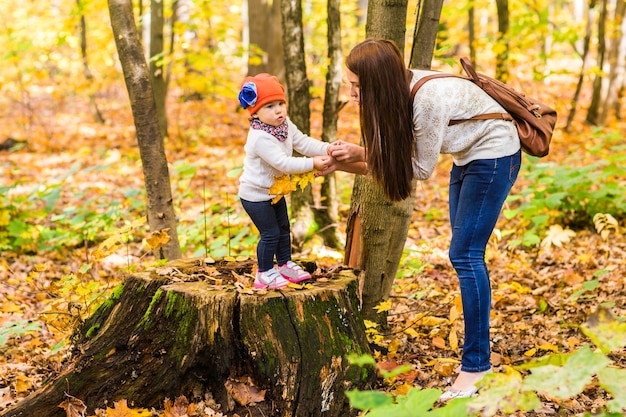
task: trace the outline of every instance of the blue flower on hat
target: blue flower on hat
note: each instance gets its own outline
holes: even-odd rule
[[[238,97],[241,104],[244,109],[245,109],[256,104],[258,96],[256,84],[253,82],[248,82],[243,85]]]

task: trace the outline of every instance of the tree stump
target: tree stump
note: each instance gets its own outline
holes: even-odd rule
[[[351,270],[344,270],[323,279],[313,280],[304,289],[252,290],[250,286],[253,261],[206,264],[201,258],[173,261],[151,272],[137,273],[127,278],[82,326],[76,345],[76,357],[70,368],[39,390],[1,414],[5,417],[62,417],[66,412],[57,406],[65,399],[65,392],[83,401],[90,412],[123,399],[142,407],[162,408],[164,399],[184,395],[191,400],[199,400],[210,394],[223,413],[239,412],[243,415],[328,417],[352,415],[344,393],[351,388],[365,388],[371,381],[372,373],[347,363],[346,354],[370,352],[357,302],[357,279]]]

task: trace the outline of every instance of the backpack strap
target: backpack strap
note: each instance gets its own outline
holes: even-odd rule
[[[454,119],[449,121],[448,126],[452,126],[472,120],[477,120],[500,119],[508,121],[514,121],[513,117],[508,113],[487,113],[483,114],[477,115],[467,119]],[[419,79],[414,85],[411,90],[411,100],[413,103],[415,95],[421,86],[426,82],[432,79],[448,77],[455,77],[470,80],[468,81],[473,81],[473,79],[446,73],[438,73],[425,76]],[[465,69],[466,64],[462,61]],[[477,73],[473,72],[472,76]],[[475,79],[478,79],[477,74]]]
[[[471,120],[479,120],[496,119],[500,119],[508,121],[514,121],[513,117],[508,113],[502,113],[497,112],[493,113],[488,113],[477,115],[467,119],[453,119],[449,121],[448,125],[451,126],[455,125]]]
[[[442,73],[436,73],[438,74],[433,74],[425,76],[421,78],[416,82],[412,88],[411,93],[411,101],[413,101],[416,93],[423,84],[428,81],[435,78],[454,77],[458,77],[456,76],[452,74]],[[459,77],[460,78],[465,78],[463,77]]]

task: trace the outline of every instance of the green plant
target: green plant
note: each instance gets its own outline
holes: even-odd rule
[[[12,336],[18,336],[26,334],[40,332],[42,331],[41,324],[37,322],[26,320],[17,320],[17,321],[4,322],[0,328],[0,347],[4,345],[8,340]]]
[[[408,391],[407,395],[397,396],[376,390],[362,391],[351,391],[346,394],[352,407],[361,410],[369,410],[367,415],[373,417],[399,417],[419,415],[430,416],[492,416],[501,411],[508,415],[519,411],[531,411],[540,408],[541,404],[537,393],[542,392],[555,399],[564,400],[576,396],[592,386],[602,388],[613,398],[595,415],[614,416],[621,416],[626,407],[626,369],[618,369],[614,365],[608,354],[623,349],[626,345],[626,323],[612,315],[610,311],[604,307],[599,307],[579,329],[595,344],[598,349],[592,349],[590,345],[585,345],[576,351],[565,354],[553,354],[516,367],[507,367],[503,373],[490,374],[485,377],[482,388],[478,397],[469,399],[455,399],[435,409],[436,400],[441,393],[440,389],[431,389],[421,390],[414,388]],[[363,366],[375,366],[375,361],[370,357],[348,358],[351,362]],[[381,374],[386,379],[399,373]],[[524,377],[521,371],[530,371],[530,375]]]
[[[89,189],[77,191],[65,181],[72,175],[79,175],[90,170],[103,169],[107,167],[92,167],[81,170],[79,165],[74,165],[53,183],[36,185],[29,189],[19,182],[5,186],[0,186],[0,250],[31,253],[45,251],[59,251],[66,247],[75,247],[87,242],[96,242],[105,234],[119,226],[123,220],[139,210],[144,210],[143,200],[135,198],[139,191],[131,189],[120,189],[122,200],[115,200],[111,196]]]
[[[626,195],[623,191],[626,174],[624,149],[624,145],[617,143],[614,135],[609,134],[598,139],[602,143],[588,150],[592,154],[597,155],[596,162],[585,166],[577,164],[569,164],[567,160],[561,164],[540,162],[533,160],[525,163],[520,174],[528,184],[520,193],[511,195],[507,200],[509,207],[502,212],[507,219],[517,219],[515,229],[507,230],[503,233],[513,235],[508,244],[510,247],[538,245],[550,225],[557,224],[577,230],[594,227],[594,215],[601,213],[609,214],[618,219],[626,218]]]

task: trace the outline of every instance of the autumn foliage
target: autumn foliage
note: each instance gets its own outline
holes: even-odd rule
[[[59,7],[40,8],[40,2],[21,3],[6,7],[0,87],[0,251],[0,414],[66,368],[72,358],[72,333],[130,272],[156,266],[150,251],[163,243],[164,235],[149,234],[145,222],[145,196],[133,124],[108,25],[101,21],[107,10],[103,1],[92,1],[77,10],[74,2],[59,2]],[[508,378],[503,390],[513,387],[534,372],[526,366],[551,354],[558,358],[583,357],[583,364],[599,359],[588,346],[598,346],[591,333],[580,331],[590,318],[609,312],[620,321],[626,314],[624,279],[626,272],[626,179],[623,138],[626,127],[620,118],[610,118],[604,127],[592,127],[578,114],[569,133],[562,130],[576,84],[570,52],[538,63],[539,58],[519,52],[511,56],[520,74],[516,82],[544,101],[550,99],[561,115],[549,156],[540,160],[527,158],[487,249],[492,284],[492,361],[494,370]],[[238,181],[248,120],[236,105],[236,87],[243,73],[241,49],[234,42],[232,10],[220,1],[194,11],[194,18],[213,23],[197,29],[198,39],[207,40],[184,55],[181,47],[165,59],[175,65],[168,100],[170,135],[165,142],[179,224],[180,243],[185,256],[253,257],[257,234],[236,198]],[[447,257],[450,232],[447,211],[447,174],[452,160],[444,155],[432,179],[418,184],[413,219],[391,298],[376,308],[389,313],[389,329],[366,323],[374,354],[363,366],[375,366],[380,373],[378,392],[395,396],[433,395],[431,390],[447,387],[459,363],[464,331],[458,283]],[[164,398],[161,410],[148,410],[122,400],[99,410],[87,410],[70,385],[60,406],[71,416],[221,416],[207,398]],[[551,386],[539,392],[535,411],[507,413],[527,416],[576,415],[594,412],[616,399],[592,377],[579,390],[559,398],[549,394]],[[314,258],[322,268],[339,264],[344,254],[326,248],[313,232],[294,255]],[[75,29],[80,10],[88,17],[92,80],[85,79]],[[340,114],[338,138],[358,143],[358,108],[349,103]],[[337,175],[341,220],[347,217],[353,176],[341,173]],[[465,16],[451,11],[446,18],[448,40],[462,41]],[[624,346],[614,346],[606,355],[608,373],[626,369]],[[572,386],[581,375],[563,368],[553,369],[556,381],[543,374],[552,385]],[[282,195],[315,181],[308,175],[276,181]],[[579,24],[564,12],[555,17],[563,26],[562,37],[575,36]],[[321,99],[312,102],[312,136],[321,137]],[[324,82],[320,65],[310,67],[314,97],[322,94]],[[234,386],[233,396],[260,396],[246,383]],[[591,98],[590,69],[579,107],[586,108]],[[94,97],[106,122],[95,121],[90,96]],[[443,51],[437,57],[438,69],[450,70]],[[308,45],[310,59],[320,61],[319,47]],[[623,327],[610,327],[617,341],[623,340]],[[229,33],[220,45],[214,44],[217,34]],[[491,56],[485,51],[483,65],[489,67]],[[194,25],[181,23],[181,31]]]

